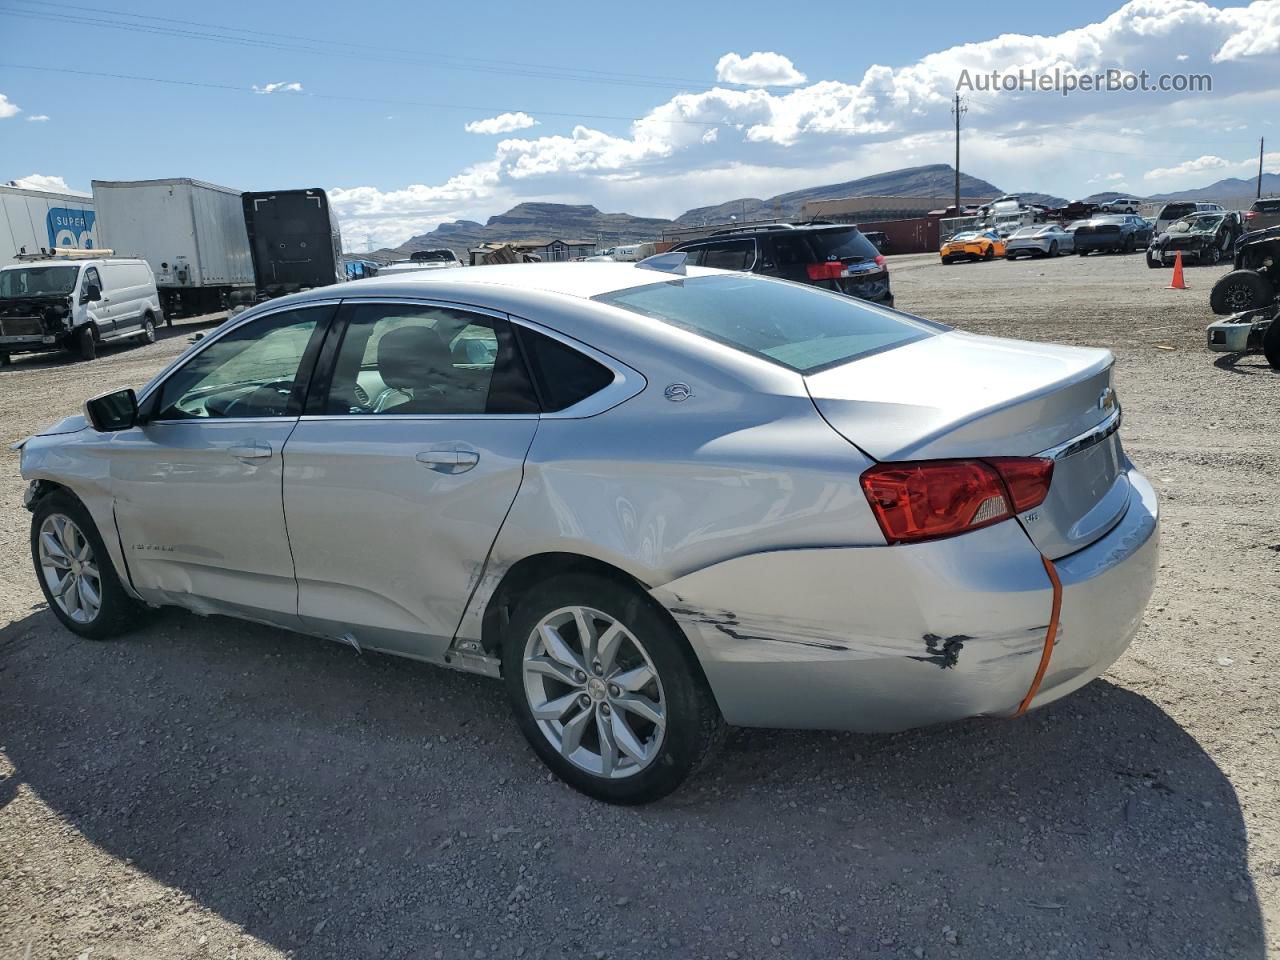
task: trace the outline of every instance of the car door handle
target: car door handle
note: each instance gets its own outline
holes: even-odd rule
[[[238,459],[256,459],[269,458],[272,453],[270,445],[261,443],[234,445],[228,448],[228,452]]]
[[[435,471],[450,474],[464,473],[477,465],[479,458],[478,452],[469,449],[452,448],[448,449],[435,449],[419,452],[414,458],[420,463]]]

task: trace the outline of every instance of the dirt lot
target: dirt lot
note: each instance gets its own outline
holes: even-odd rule
[[[1280,379],[1257,357],[1217,359],[1202,348],[1208,289],[1220,269],[1188,269],[1191,292],[1167,291],[1168,273],[1147,270],[1139,256],[942,266],[932,256],[894,260],[899,307],[979,332],[1113,348],[1128,451],[1161,492],[1164,510],[1162,578],[1136,643],[1105,677],[1062,702],[1018,721],[976,721],[891,736],[739,730],[711,769],[667,802],[638,811],[596,805],[551,780],[520,739],[494,683],[231,621],[164,612],[118,643],[76,641],[44,608],[31,572],[15,455],[0,461],[0,749],[0,957],[492,957],[944,957],[987,958],[1280,957],[1280,682],[1276,668],[1276,591],[1280,578]],[[0,373],[0,439],[10,442],[75,409],[86,394],[143,381],[184,345],[187,326],[153,347],[112,349],[91,365],[27,359]]]

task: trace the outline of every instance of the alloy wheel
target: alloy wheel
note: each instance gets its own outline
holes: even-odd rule
[[[523,688],[535,722],[552,747],[577,768],[607,780],[630,777],[646,769],[660,753],[666,732],[667,712],[663,687],[651,658],[638,638],[614,617],[588,606],[566,606],[544,616],[530,633],[523,655]]]
[[[102,587],[101,576],[92,546],[76,523],[64,514],[52,513],[41,524],[39,535],[39,559],[41,571],[50,594],[63,613],[77,623],[88,625],[98,618],[102,601]]]

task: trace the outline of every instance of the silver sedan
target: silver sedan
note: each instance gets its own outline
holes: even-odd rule
[[[551,770],[580,790],[613,803],[650,801],[673,790],[711,749],[726,724],[887,731],[980,715],[1013,717],[1081,688],[1122,654],[1137,629],[1157,572],[1157,498],[1122,450],[1110,352],[975,336],[824,290],[757,276],[683,267],[679,255],[649,264],[541,264],[426,272],[317,289],[257,306],[203,338],[141,390],[115,391],[21,445],[35,572],[53,613],[73,633],[100,639],[130,628],[144,603],[228,615],[501,679],[522,733]]]
[[[1006,243],[1006,259],[1012,260],[1020,256],[1056,256],[1074,253],[1074,234],[1057,224],[1040,224],[1021,227],[1010,236]]]

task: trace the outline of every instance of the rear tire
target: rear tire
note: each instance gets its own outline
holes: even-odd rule
[[[1149,251],[1146,255],[1146,263],[1148,268],[1155,269],[1163,267],[1162,261],[1153,257]]]
[[[9,353],[0,353],[0,367],[7,367],[11,365],[11,357]]]
[[[82,361],[91,361],[96,359],[98,342],[95,329],[92,324],[85,324],[76,334],[76,353]]]
[[[583,793],[605,802],[630,805],[651,802],[671,793],[704,761],[721,739],[725,725],[688,644],[673,621],[644,594],[596,575],[576,574],[557,577],[528,592],[515,608],[502,647],[503,682],[519,728],[541,760],[563,781]],[[589,622],[590,645],[582,644],[579,624]],[[610,652],[603,650],[610,635],[616,639]]]
[[[33,513],[30,538],[33,563],[38,581],[52,612],[67,629],[87,639],[103,640],[121,633],[142,613],[142,607],[126,593],[115,571],[109,554],[87,509],[71,494],[59,491],[45,497],[37,503]],[[54,594],[57,583],[71,581],[64,597]],[[95,594],[99,602],[95,611],[91,606]]]
[[[1086,257],[1089,251],[1085,250],[1078,250],[1076,254],[1080,257]]]
[[[1246,310],[1262,307],[1272,302],[1275,297],[1275,289],[1269,278],[1255,271],[1249,270],[1232,270],[1213,285],[1210,296],[1210,305],[1213,312],[1219,315],[1229,315]]]
[[[143,329],[141,335],[142,341],[146,344],[151,344],[155,343],[157,338],[153,316],[149,313],[144,314],[143,323]]]

